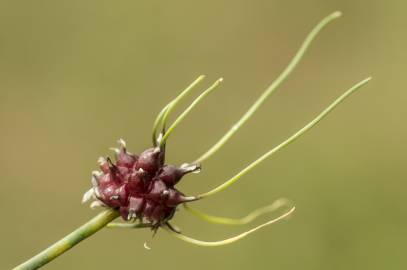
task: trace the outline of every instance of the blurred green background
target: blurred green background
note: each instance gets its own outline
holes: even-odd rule
[[[86,0],[58,1],[19,1],[3,0],[0,4],[0,167],[3,180],[0,195],[2,218],[0,234],[0,269],[9,269],[46,247],[96,214],[80,202],[82,195],[90,186],[90,172],[97,168],[96,157],[112,153],[108,150],[120,136],[127,140],[131,152],[139,152],[150,146],[150,131],[155,114],[173,97],[200,74],[207,74],[206,86],[221,75],[225,79],[220,89],[205,100],[179,127],[170,138],[167,161],[178,164],[195,159],[216,141],[240,116],[287,64],[310,29],[323,17],[336,10],[341,10],[345,15],[327,27],[315,41],[303,61],[284,85],[216,156],[204,163],[202,174],[186,177],[179,187],[188,195],[206,191],[238,172],[241,168],[300,128],[354,83],[372,75],[373,81],[337,109],[316,128],[246,176],[229,190],[195,204],[197,208],[215,214],[237,217],[283,196],[295,202],[297,210],[293,217],[263,230],[235,244],[217,248],[203,248],[188,245],[160,231],[150,243],[151,251],[142,248],[144,241],[151,239],[151,231],[103,230],[44,268],[49,269],[366,269],[407,269],[406,166],[406,97],[405,85],[407,34],[406,1],[309,0],[305,1],[123,1]],[[180,211],[174,220],[186,234],[209,240],[221,239],[245,230],[251,226],[236,228],[206,224]],[[264,216],[256,224],[268,219]]]

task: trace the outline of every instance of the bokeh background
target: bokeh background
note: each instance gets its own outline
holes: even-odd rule
[[[0,5],[0,163],[1,175],[0,202],[2,221],[0,227],[0,269],[8,269],[38,252],[93,216],[95,212],[80,203],[82,195],[90,186],[90,172],[97,168],[96,158],[107,154],[118,138],[126,139],[131,151],[139,152],[150,146],[150,131],[155,114],[173,97],[200,74],[207,74],[207,79],[201,88],[221,76],[225,79],[220,89],[207,98],[175,131],[169,142],[168,162],[178,164],[195,159],[225,132],[284,68],[310,29],[323,17],[336,10],[341,10],[345,15],[327,27],[315,41],[304,59],[288,80],[216,156],[204,163],[202,174],[186,177],[179,187],[188,194],[196,194],[208,190],[233,175],[251,161],[299,129],[346,89],[370,75],[374,78],[369,85],[346,101],[316,128],[246,176],[230,189],[197,204],[197,208],[215,214],[237,217],[283,196],[295,202],[297,210],[293,217],[261,231],[235,244],[217,248],[203,248],[189,245],[161,232],[150,242],[151,250],[143,249],[143,242],[151,239],[151,231],[103,230],[50,264],[44,269],[321,269],[406,269],[407,228],[406,197],[406,88],[406,1],[318,0],[296,1],[106,1],[102,0],[42,1],[1,0]],[[186,234],[209,240],[221,239],[245,230],[251,226],[236,228],[206,224],[180,211],[174,220]],[[256,224],[268,219],[262,216]]]

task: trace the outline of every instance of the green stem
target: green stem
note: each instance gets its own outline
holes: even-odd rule
[[[307,131],[309,130],[321,121],[325,117],[338,105],[353,93],[359,89],[371,80],[371,77],[370,77],[358,83],[352,87],[338,98],[330,105],[326,108],[314,119],[305,126],[283,142],[278,145],[267,152],[259,158],[250,164],[233,177],[227,181],[208,192],[196,196],[201,199],[202,198],[210,196],[222,191],[233,184],[237,181],[243,176],[254,168],[261,163],[273,155],[293,142],[300,137]]]
[[[212,147],[193,163],[201,163],[207,159],[220,149],[242,126],[243,124],[247,122],[258,109],[271,94],[276,91],[279,86],[283,83],[295,68],[298,64],[314,39],[318,34],[328,23],[341,16],[341,12],[337,11],[326,17],[317,24],[308,35],[297,52],[288,65],[284,70],[276,79],[261,95],[255,102],[237,122],[230,128],[228,132],[221,137],[219,141],[215,143]]]
[[[76,245],[83,240],[92,235],[104,227],[120,215],[116,210],[109,209],[102,212],[95,217],[60,240],[30,259],[18,266],[13,269],[16,270],[26,270],[37,269],[48,263],[64,253]]]
[[[168,129],[163,136],[159,144],[160,148],[164,146],[169,136],[172,132],[178,125],[188,114],[197,104],[217,87],[223,80],[223,78],[220,78],[213,84],[197,97],[178,117]],[[163,116],[166,117],[166,114]]]
[[[171,112],[182,99],[188,95],[191,91],[192,90],[205,78],[205,75],[201,75],[191,84],[174,99],[163,108],[158,115],[154,123],[152,137],[154,146],[157,146],[157,136],[158,128],[165,128],[168,118]]]

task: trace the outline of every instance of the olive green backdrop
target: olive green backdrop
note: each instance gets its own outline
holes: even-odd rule
[[[216,214],[237,217],[283,196],[295,202],[297,210],[293,217],[263,230],[233,245],[215,248],[205,248],[188,245],[160,231],[152,241],[150,231],[103,230],[50,264],[44,269],[313,269],[406,269],[407,218],[406,207],[406,112],[407,22],[405,1],[308,0],[304,1],[108,1],[101,0],[47,1],[1,0],[0,5],[0,166],[1,176],[0,201],[0,269],[8,269],[41,250],[96,214],[80,202],[82,194],[90,187],[90,172],[97,168],[96,158],[107,153],[119,137],[126,139],[131,151],[138,152],[150,146],[150,131],[155,114],[173,97],[200,74],[207,74],[206,86],[221,75],[225,79],[220,89],[205,100],[179,127],[169,139],[168,161],[178,164],[195,159],[221,136],[287,64],[310,29],[323,17],[336,10],[341,10],[345,15],[327,27],[317,39],[299,67],[279,90],[217,155],[204,163],[201,175],[189,175],[179,186],[188,195],[206,191],[230,177],[251,161],[304,125],[340,94],[356,82],[372,74],[372,82],[338,108],[316,128],[247,175],[230,189],[196,204],[198,208]],[[221,239],[245,230],[251,226],[236,228],[206,224],[180,211],[174,221],[186,234],[209,240]],[[143,242],[150,240],[151,250],[143,249]],[[263,216],[256,224],[268,218]]]

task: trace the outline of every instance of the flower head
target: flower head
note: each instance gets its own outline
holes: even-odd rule
[[[153,147],[146,150],[137,156],[129,152],[123,139],[118,140],[119,148],[113,148],[115,155],[114,161],[108,157],[99,159],[100,171],[92,172],[92,188],[84,194],[83,203],[95,198],[90,207],[102,206],[116,209],[126,223],[112,223],[107,227],[120,227],[139,228],[150,227],[156,232],[159,228],[163,228],[177,237],[190,243],[203,246],[217,246],[232,243],[259,229],[271,224],[288,216],[296,209],[285,199],[279,199],[270,205],[255,210],[243,218],[235,219],[213,216],[191,208],[187,204],[219,193],[232,185],[257,166],[294,141],[314,126],[346,98],[368,82],[370,78],[365,79],[352,87],[325,109],[313,120],[280,144],[265,153],[229,179],[211,190],[196,196],[187,196],[176,188],[176,184],[187,174],[194,172],[200,172],[200,164],[217,152],[251,117],[267,98],[272,94],[291,72],[298,63],[311,42],[323,27],[331,21],[342,14],[335,12],[322,20],[310,33],[290,63],[277,79],[273,82],[247,111],[220,140],[194,162],[182,164],[181,166],[166,164],[166,144],[169,137],[180,123],[201,100],[218,87],[224,79],[220,78],[204,91],[167,127],[169,115],[179,102],[183,99],[203,80],[205,76],[200,76],[180,94],[163,108],[154,122],[152,135]],[[208,222],[227,225],[240,225],[249,223],[259,216],[285,207],[289,209],[273,219],[243,233],[225,240],[210,242],[197,240],[184,235],[174,226],[170,222],[179,205],[183,205],[185,209],[195,216]]]
[[[176,189],[175,186],[181,179],[185,175],[189,173],[199,171],[199,165],[184,165],[180,167],[165,164],[165,150],[158,147],[150,148],[146,150],[139,155],[135,155],[127,151],[125,141],[120,138],[119,143],[120,148],[114,150],[116,155],[115,162],[108,158],[99,158],[100,171],[94,172],[92,178],[93,186],[89,193],[85,193],[84,202],[92,198],[97,200],[97,204],[117,209],[124,220],[129,221],[137,219],[143,222],[147,222],[156,228],[170,220],[174,214],[177,206],[180,204],[196,200],[196,197],[188,197]]]

